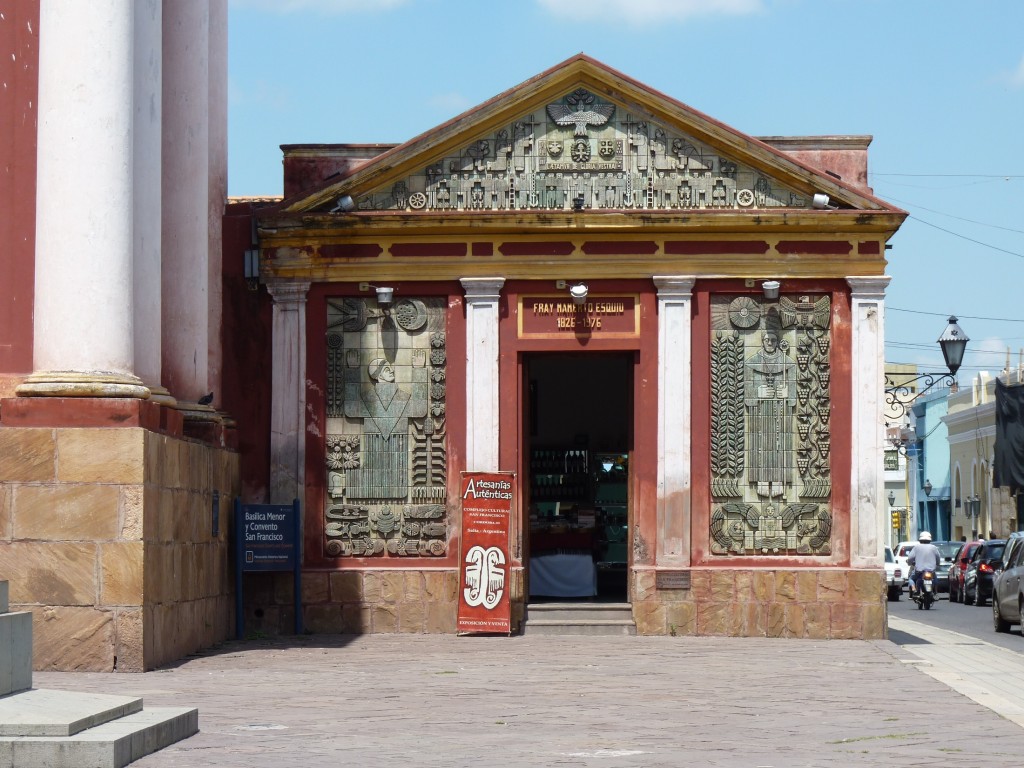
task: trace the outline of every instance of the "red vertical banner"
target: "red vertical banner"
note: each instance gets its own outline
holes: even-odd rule
[[[511,633],[511,605],[509,596],[511,559],[509,549],[515,478],[512,472],[463,472],[461,480],[462,524],[460,563],[461,571],[457,623],[458,633]]]

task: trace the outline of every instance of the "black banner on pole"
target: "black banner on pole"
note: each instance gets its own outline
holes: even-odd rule
[[[243,581],[242,576],[244,572],[292,571],[294,575],[295,633],[300,635],[303,630],[301,594],[301,532],[299,500],[295,499],[291,505],[244,505],[236,497],[234,521],[236,566],[236,635],[239,640],[244,637]]]
[[[1024,488],[1024,385],[1007,386],[996,376],[995,385],[996,432],[994,448],[993,486],[1010,488],[1014,492]]]

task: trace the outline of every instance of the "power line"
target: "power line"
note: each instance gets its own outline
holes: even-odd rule
[[[1004,174],[934,174],[912,173],[885,173],[871,172],[869,176],[879,176],[918,177],[951,178],[994,178],[1013,179],[1024,178],[1024,175]]]
[[[1001,248],[960,234],[931,223],[913,215],[908,216],[913,220],[926,225],[943,232],[975,244],[1021,258],[1024,258],[1024,253],[1020,253]]]
[[[947,318],[955,313],[946,313],[932,312],[895,307],[886,305],[886,312],[890,311],[901,312]],[[1000,318],[955,314],[960,319],[964,319],[988,321],[999,322],[1019,322],[1024,323],[1024,318]]]
[[[928,208],[912,202],[898,199],[887,195],[886,199],[891,201],[921,209],[939,215],[977,225],[1015,233],[1024,234],[1024,230],[1021,230],[978,221],[957,216],[940,211]]]
[[[894,347],[901,350],[934,350],[934,344],[923,344],[895,342],[885,341],[887,347]],[[1005,356],[1007,349],[999,350],[971,349],[965,354],[976,355],[992,355]],[[1012,354],[1014,350],[1010,350]]]
[[[910,366],[917,369],[935,367],[925,363],[915,362],[900,362],[887,360],[883,362],[885,366]],[[990,372],[995,370],[995,366],[962,365],[957,371]],[[933,374],[937,377],[948,375],[948,371],[933,371]],[[1016,369],[1017,362],[1011,360],[1011,369]],[[905,375],[900,372],[895,372],[894,375]],[[999,365],[998,370],[1002,370],[1004,365]]]

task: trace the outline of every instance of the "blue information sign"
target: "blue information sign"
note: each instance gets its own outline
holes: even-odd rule
[[[246,572],[290,571],[294,573],[295,619],[295,634],[302,634],[300,531],[300,511],[298,498],[290,505],[244,505],[236,498],[234,519],[236,568],[236,634],[239,640],[244,636],[243,583],[242,574]]]

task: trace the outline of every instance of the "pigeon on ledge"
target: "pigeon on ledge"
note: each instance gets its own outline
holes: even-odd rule
[[[202,396],[197,402],[201,405],[209,405],[213,402],[214,394],[215,393],[211,392],[206,395]]]

